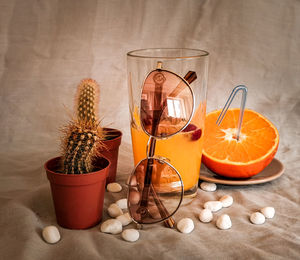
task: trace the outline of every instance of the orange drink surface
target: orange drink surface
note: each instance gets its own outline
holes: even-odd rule
[[[200,105],[196,111],[192,120],[185,130],[173,136],[166,139],[156,139],[155,156],[162,159],[167,160],[170,164],[174,166],[181,176],[185,191],[191,189],[197,185],[200,172],[201,161],[203,140],[203,128],[205,111],[203,106]],[[131,125],[131,131],[134,159],[135,166],[143,159],[146,158],[146,148],[149,137],[143,130],[140,124],[139,115],[135,109],[133,121]]]

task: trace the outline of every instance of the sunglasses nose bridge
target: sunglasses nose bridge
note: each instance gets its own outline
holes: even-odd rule
[[[147,143],[146,150],[146,156],[147,158],[152,157],[154,156],[156,143],[156,138],[152,136],[150,136]]]
[[[150,158],[149,151],[151,140],[152,137],[149,137],[146,147],[146,155],[147,159],[149,156]]]

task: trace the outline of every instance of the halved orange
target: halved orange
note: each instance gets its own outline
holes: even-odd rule
[[[219,127],[216,122],[221,110],[211,112],[206,115],[203,152],[203,163],[211,170],[220,175],[232,178],[247,178],[259,173],[271,162],[274,157],[278,147],[279,141],[279,134],[277,129],[270,121],[260,114],[252,110],[246,109],[244,115],[239,141],[236,140],[236,135],[240,109],[229,109]]]

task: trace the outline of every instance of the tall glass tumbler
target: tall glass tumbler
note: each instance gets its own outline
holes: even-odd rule
[[[131,120],[131,132],[134,161],[135,165],[141,160],[146,157],[147,144],[149,137],[143,130],[140,120],[141,90],[145,80],[148,74],[160,66],[164,69],[175,73],[183,78],[190,71],[195,72],[197,77],[190,85],[194,93],[195,101],[195,107],[194,114],[188,126],[181,132],[169,138],[162,140],[157,140],[155,151],[155,156],[166,160],[175,167],[180,174],[184,185],[184,196],[192,197],[196,195],[200,170],[202,151],[204,126],[206,110],[206,100],[209,53],[203,50],[180,48],[163,48],[159,49],[144,49],[132,51],[127,54],[127,64],[129,99],[129,104]],[[181,100],[176,97],[167,99],[167,105],[168,113],[176,119]],[[167,176],[164,181],[168,182]]]

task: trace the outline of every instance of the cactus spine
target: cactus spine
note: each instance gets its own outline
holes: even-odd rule
[[[86,79],[81,81],[78,87],[75,104],[75,109],[77,118],[68,124],[63,131],[65,133],[63,141],[63,172],[66,174],[82,174],[91,172],[93,170],[92,161],[98,154],[98,147],[102,145],[100,140],[103,139],[103,133],[102,129],[99,125],[99,122],[97,116],[97,112],[99,89],[99,85],[93,79]]]

